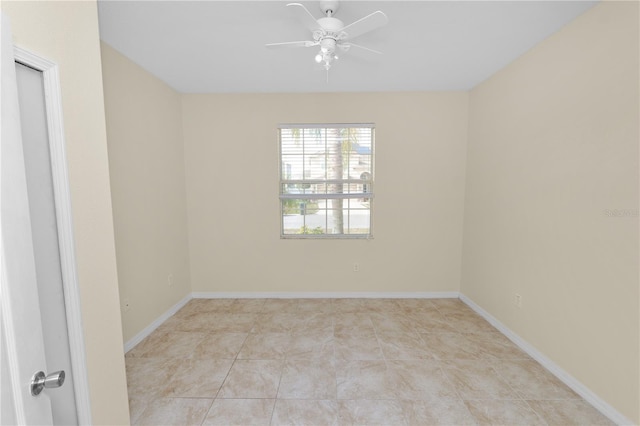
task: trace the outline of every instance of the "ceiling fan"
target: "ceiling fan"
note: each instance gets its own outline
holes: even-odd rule
[[[334,17],[339,5],[337,0],[322,0],[319,7],[326,16],[318,19],[303,5],[299,3],[290,3],[286,5],[312,33],[313,40],[265,44],[269,48],[294,47],[309,47],[320,46],[320,50],[315,57],[315,61],[328,71],[338,58],[337,51],[348,52],[353,47],[379,54],[383,53],[367,47],[352,43],[351,40],[387,24],[389,18],[381,11],[376,11],[350,24],[345,26],[342,21]]]

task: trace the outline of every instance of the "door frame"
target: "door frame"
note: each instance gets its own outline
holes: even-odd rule
[[[41,72],[43,76],[44,91],[54,198],[58,235],[64,297],[73,377],[77,412],[79,424],[91,424],[91,413],[84,336],[82,323],[80,293],[78,283],[69,180],[64,132],[63,113],[58,64],[25,49],[14,45],[15,61]]]

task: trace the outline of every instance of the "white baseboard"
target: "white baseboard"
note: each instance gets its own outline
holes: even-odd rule
[[[156,319],[148,326],[138,333],[135,336],[125,343],[124,348],[125,353],[132,349],[145,338],[151,334],[155,330],[170,317],[173,315],[193,298],[191,294],[187,294],[185,297],[160,316]]]
[[[204,299],[211,298],[258,298],[279,298],[283,299],[290,298],[331,298],[335,299],[344,298],[418,298],[422,299],[439,298],[459,298],[459,292],[194,292],[191,297]]]
[[[460,299],[497,329],[530,356],[543,366],[595,408],[612,421],[619,425],[633,425],[634,423],[621,414],[617,410],[594,393],[587,387],[556,364],[535,348],[470,299],[464,295],[460,293]]]

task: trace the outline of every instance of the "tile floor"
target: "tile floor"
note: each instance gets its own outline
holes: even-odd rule
[[[495,425],[608,425],[613,424],[459,300],[455,299],[194,299],[159,327],[155,332],[126,354],[126,364],[132,424],[161,425]]]

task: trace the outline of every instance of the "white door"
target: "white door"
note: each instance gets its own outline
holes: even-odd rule
[[[65,371],[65,380],[63,386],[58,389],[47,392],[52,404],[53,424],[70,425],[78,424],[73,383],[74,379],[72,369],[63,288],[53,186],[46,117],[44,88],[42,72],[16,62],[16,72],[21,121],[23,149],[33,242],[40,312],[42,320],[45,359],[49,372]]]
[[[43,332],[39,306],[35,265],[21,132],[13,46],[6,18],[3,15],[1,35],[2,74],[1,93],[2,111],[0,155],[0,218],[2,238],[1,243],[1,276],[3,337],[2,341],[7,360],[3,360],[10,376],[7,384],[3,373],[2,385],[10,385],[15,413],[10,413],[11,407],[6,407],[4,401],[9,391],[3,388],[3,420],[14,419],[16,424],[52,424],[51,403],[46,393],[36,397],[32,397],[29,384],[35,372],[46,369]]]
[[[69,199],[58,200],[61,193],[68,198],[64,152],[60,153],[61,117],[51,113],[51,96],[45,100],[44,75],[42,71],[15,62],[8,21],[2,16],[2,99],[0,161],[0,205],[2,241],[1,285],[2,333],[2,399],[0,418],[3,424],[74,424],[90,422],[82,340],[69,211],[68,206],[61,208]],[[31,383],[35,373],[42,371],[46,376],[59,370],[65,371],[64,384],[53,381],[34,397]],[[27,59],[20,62],[39,64],[39,60],[22,53]],[[51,146],[50,136],[57,133],[58,146]]]

